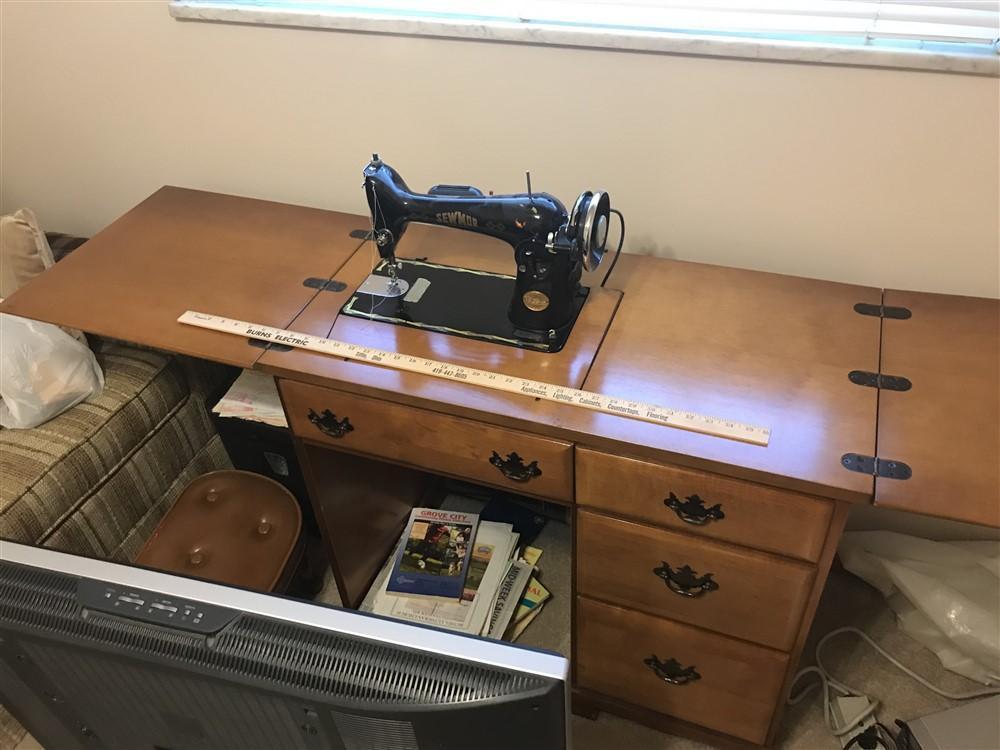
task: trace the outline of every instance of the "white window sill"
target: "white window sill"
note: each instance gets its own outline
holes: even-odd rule
[[[727,37],[651,31],[610,29],[484,20],[394,16],[382,13],[338,12],[301,5],[283,8],[260,5],[239,5],[171,0],[169,8],[171,16],[179,19],[360,32],[534,44],[682,55],[934,71],[1000,77],[1000,56],[995,51],[957,52],[934,45],[915,48],[828,43]]]

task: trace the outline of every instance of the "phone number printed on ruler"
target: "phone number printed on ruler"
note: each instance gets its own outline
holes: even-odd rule
[[[666,407],[615,398],[605,395],[438,361],[375,349],[359,345],[188,310],[177,319],[180,323],[286,345],[307,350],[455,381],[575,406],[614,415],[763,446],[769,445],[770,429],[685,411],[677,411]]]

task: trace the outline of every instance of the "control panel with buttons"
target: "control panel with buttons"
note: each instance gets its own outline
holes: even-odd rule
[[[238,615],[237,611],[193,601],[172,597],[165,597],[161,594],[113,585],[81,578],[78,583],[77,600],[84,609],[117,615],[128,618],[202,634],[210,634],[218,631]]]

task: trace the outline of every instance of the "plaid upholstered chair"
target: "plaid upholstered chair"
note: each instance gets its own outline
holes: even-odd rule
[[[107,380],[103,392],[38,427],[25,430],[0,429],[0,536],[22,542],[130,562],[188,482],[203,473],[232,466],[206,409],[206,397],[216,389],[221,372],[214,366],[120,343],[88,338]],[[0,705],[0,750],[15,747],[25,732]],[[48,234],[49,243],[57,260],[83,243],[83,239]]]

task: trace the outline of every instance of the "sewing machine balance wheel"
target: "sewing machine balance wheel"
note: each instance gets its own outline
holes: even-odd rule
[[[610,214],[610,199],[607,193],[586,191],[579,196],[573,209],[570,222],[581,251],[584,268],[589,272],[598,268],[605,252]]]

